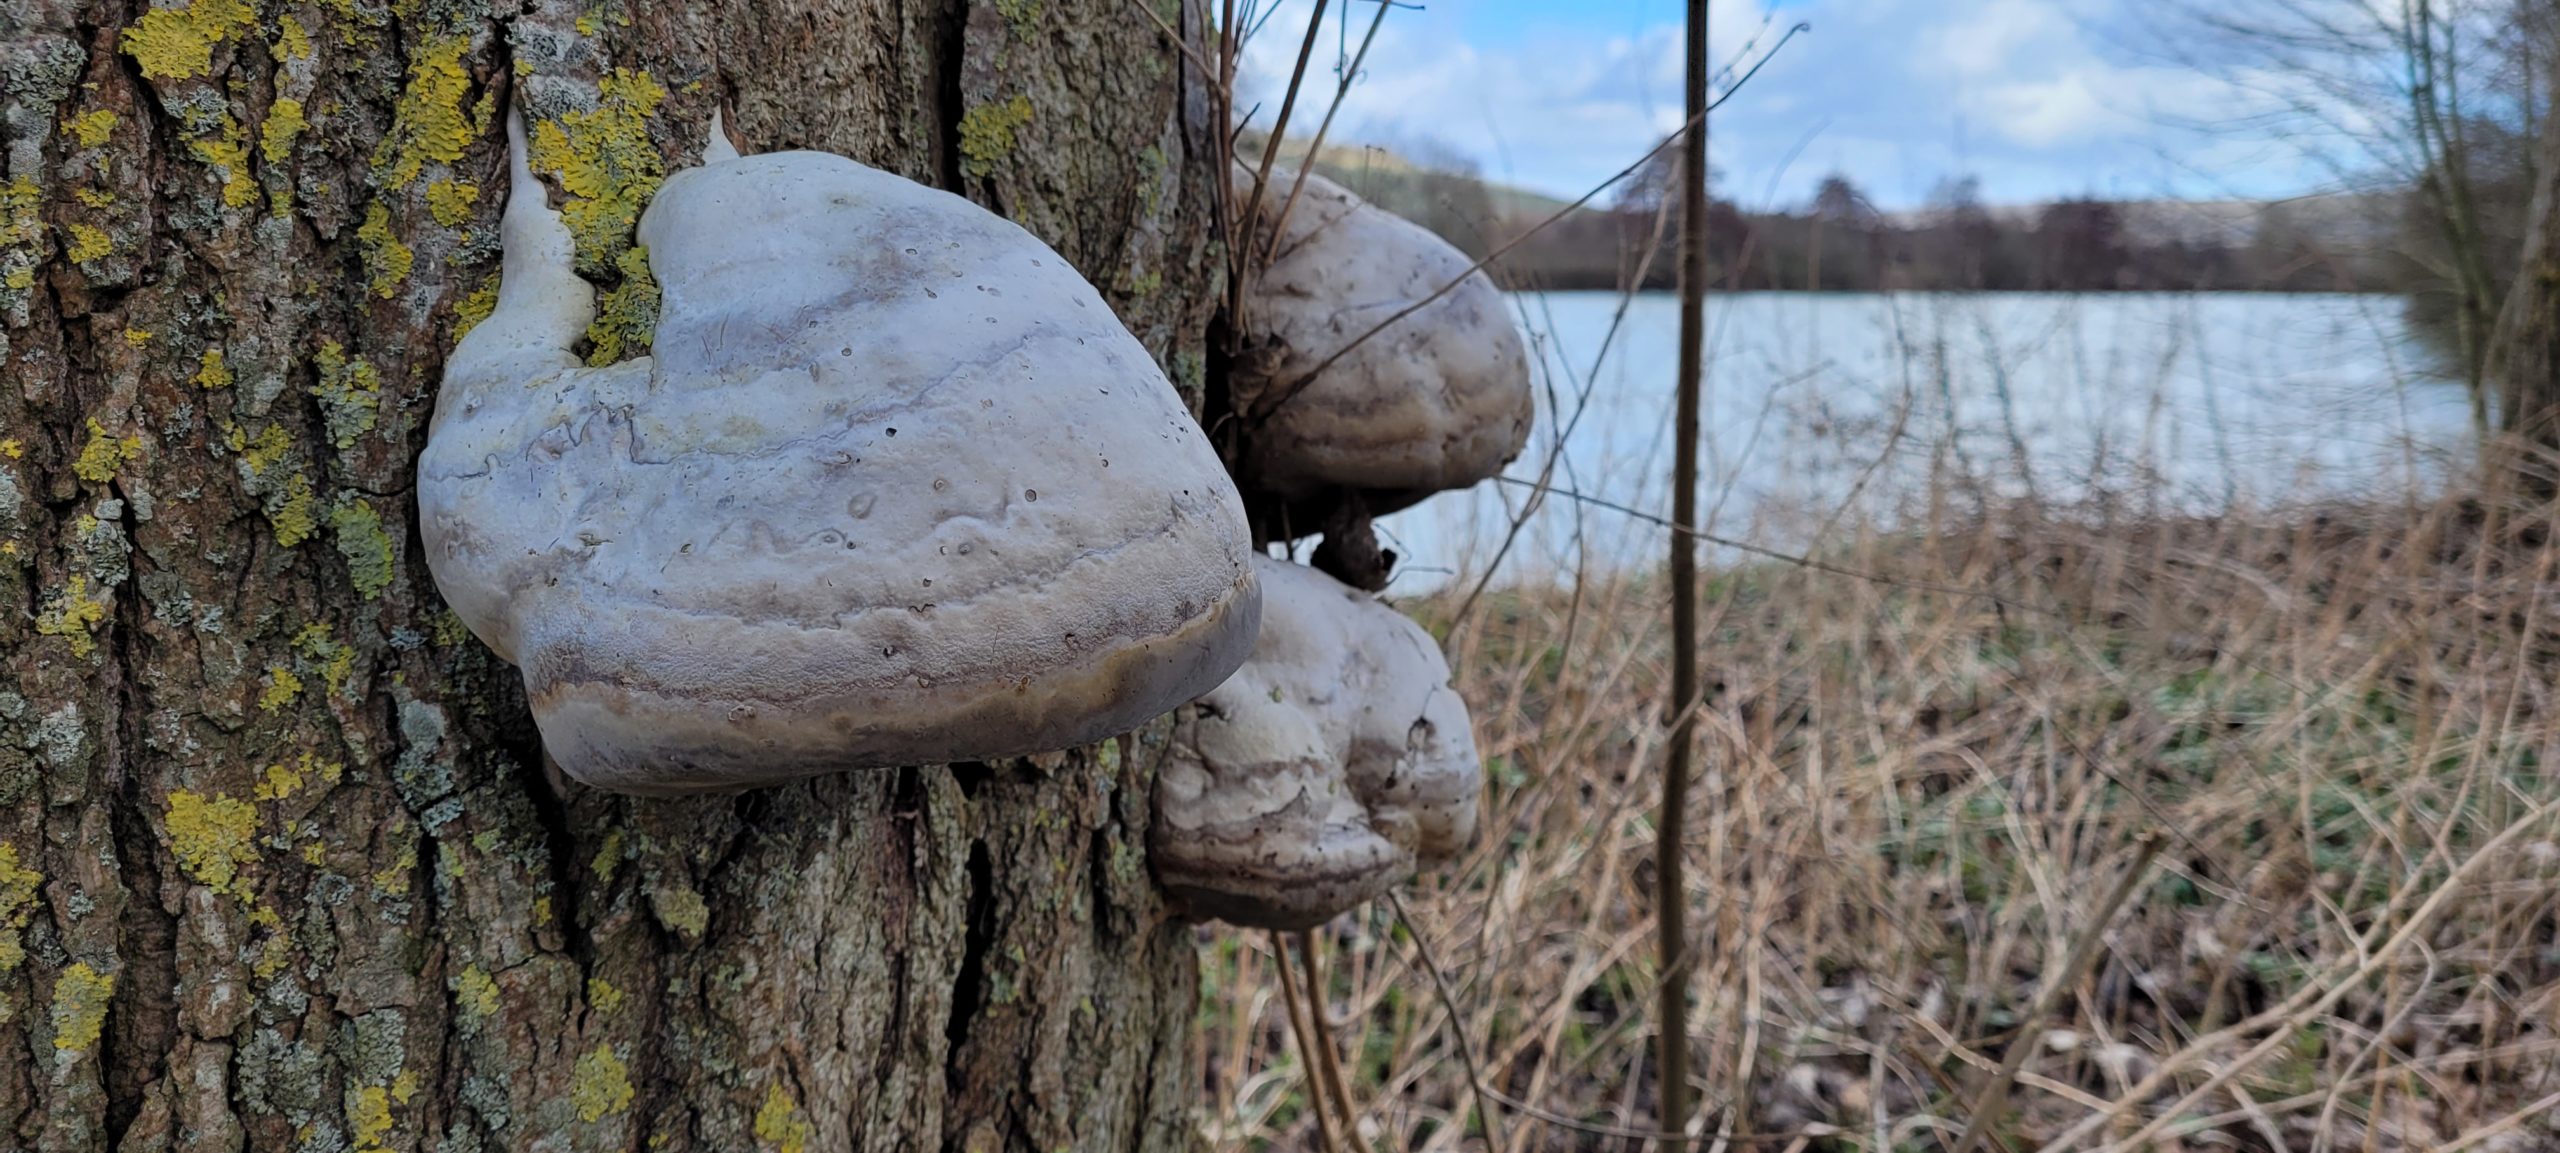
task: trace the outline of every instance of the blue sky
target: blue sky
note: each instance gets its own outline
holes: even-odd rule
[[[1763,30],[1762,45],[1795,20],[1812,24],[1716,115],[1710,140],[1724,193],[1752,206],[1801,202],[1826,172],[1845,172],[1885,207],[1915,207],[1946,176],[1976,174],[1989,201],[2019,203],[2085,193],[2117,197],[2283,196],[2315,189],[2320,174],[2277,141],[2192,125],[2232,119],[2249,101],[2225,79],[2169,64],[2136,46],[2159,43],[2160,26],[2142,24],[2145,0],[1716,0],[1711,33],[1721,59]],[[1490,177],[1557,195],[1576,195],[1640,155],[1680,119],[1682,0],[1428,0],[1425,9],[1392,11],[1332,136],[1428,152],[1435,146],[1472,160]],[[1304,29],[1308,0],[1287,0],[1249,45],[1247,99],[1264,99],[1266,122]],[[1336,2],[1315,67],[1334,63]],[[1353,45],[1374,9],[1351,0]]]

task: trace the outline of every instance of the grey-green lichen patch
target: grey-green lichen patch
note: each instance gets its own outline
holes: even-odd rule
[[[1128,891],[1126,887],[1140,884],[1145,880],[1146,864],[1144,855],[1135,842],[1126,838],[1119,838],[1114,840],[1110,855],[1111,880],[1124,891]]]
[[[38,778],[34,759],[22,750],[12,747],[0,747],[0,808],[17,806],[35,794]]]
[[[90,578],[101,588],[119,586],[131,575],[130,560],[131,547],[124,530],[125,502],[106,498],[94,505],[90,514],[75,519],[73,549]]]
[[[387,1083],[399,1073],[406,1061],[406,1017],[399,1009],[385,1008],[358,1016],[347,1028],[337,1030],[332,1039],[335,1055],[355,1080],[376,1084]]]
[[[554,117],[574,108],[566,94],[576,86],[552,77],[551,73],[574,73],[598,62],[598,45],[566,28],[553,27],[536,20],[515,20],[506,26],[512,55],[517,65],[527,99],[524,111],[536,118]],[[593,95],[590,91],[584,108],[592,108]]]
[[[418,814],[421,828],[432,836],[441,836],[452,822],[460,818],[463,810],[462,800],[457,797],[448,797],[428,806]]]
[[[1045,10],[1045,0],[995,0],[995,8],[1016,38],[1027,41],[1031,39]]]
[[[382,518],[369,501],[355,498],[340,504],[331,511],[329,521],[336,547],[347,563],[349,575],[359,594],[368,600],[376,599],[389,588],[397,573],[393,543],[385,530]]]
[[[463,1076],[458,1095],[462,1104],[477,1115],[490,1130],[503,1133],[512,1126],[512,1110],[509,1095],[503,1082],[481,1073],[473,1072]]]
[[[1170,374],[1178,387],[1188,396],[1201,396],[1206,388],[1206,359],[1203,351],[1187,346],[1175,352],[1170,367]]]
[[[294,1147],[295,1153],[346,1153],[350,1148],[333,1117],[320,1117],[305,1124],[299,1131],[300,1140]]]
[[[653,874],[647,886],[647,893],[653,914],[663,928],[678,935],[689,944],[698,944],[707,932],[709,911],[703,896],[684,879]]]
[[[70,773],[84,764],[88,749],[88,735],[76,702],[67,702],[44,716],[35,729],[33,744],[48,766],[57,772]]]
[[[1163,146],[1151,143],[1141,152],[1140,161],[1139,183],[1143,216],[1151,219],[1159,213],[1164,197],[1171,187],[1169,176],[1179,176],[1171,171]]]
[[[318,380],[311,392],[320,402],[330,442],[343,453],[354,449],[362,436],[376,428],[382,397],[382,379],[376,367],[361,357],[349,357],[337,341],[325,341],[315,359]]]
[[[241,1102],[253,1113],[282,1116],[295,1127],[310,1123],[326,1095],[323,1053],[270,1027],[252,1030],[249,1040],[241,1046],[236,1065]]]
[[[392,780],[410,811],[422,814],[454,792],[454,765],[442,755],[450,724],[444,710],[437,705],[410,697],[399,702],[399,722],[403,747],[392,768]]]
[[[87,53],[77,42],[66,37],[46,36],[21,44],[0,63],[0,83],[13,101],[26,105],[48,107],[67,99],[74,84],[87,63]]]
[[[260,991],[259,1019],[271,1023],[293,1019],[307,1012],[311,1001],[310,995],[293,973],[288,972],[280,975]]]

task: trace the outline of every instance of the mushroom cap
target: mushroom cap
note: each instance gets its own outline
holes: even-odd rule
[[[1423,227],[1372,206],[1331,180],[1309,173],[1268,264],[1246,293],[1251,342],[1230,372],[1236,407],[1248,415],[1238,470],[1253,498],[1276,498],[1289,510],[1289,536],[1318,530],[1332,489],[1360,490],[1373,514],[1404,508],[1436,492],[1465,488],[1496,474],[1525,447],[1534,411],[1528,357],[1509,307],[1494,283],[1464,253]],[[1252,235],[1266,243],[1297,176],[1275,168]],[[1353,347],[1371,328],[1455,281],[1453,289]],[[1250,173],[1237,169],[1238,196],[1250,189]]]
[[[639,224],[663,293],[652,356],[592,370],[515,345],[573,342],[555,317],[529,338],[513,323],[507,291],[521,279],[549,295],[515,301],[523,314],[566,313],[554,297],[592,290],[557,273],[567,242],[548,206],[510,215],[499,311],[455,349],[419,473],[422,525],[431,569],[455,612],[501,656],[520,667],[547,750],[572,777],[621,792],[661,794],[746,788],[844,769],[979,760],[1079,745],[1130,729],[1218,684],[1249,654],[1260,611],[1242,508],[1214,453],[1161,371],[1086,281],[1034,236],[965,200],[826,153],[786,152],[722,161],[671,176]],[[543,195],[518,160],[518,190]]]
[[[1321,923],[1384,892],[1423,864],[1456,854],[1473,836],[1481,778],[1469,718],[1435,642],[1422,628],[1371,597],[1308,568],[1256,555],[1254,562],[1265,597],[1262,630],[1251,659],[1229,680],[1178,714],[1156,792],[1150,854],[1160,882],[1196,915],[1254,927],[1293,929]]]

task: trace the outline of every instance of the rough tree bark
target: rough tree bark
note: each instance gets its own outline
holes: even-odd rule
[[[2498,320],[2495,371],[2499,386],[2498,443],[2489,446],[2493,463],[2512,472],[2525,491],[2546,497],[2560,492],[2560,118],[2543,109],[2533,168],[2533,183],[2516,280],[2507,290]],[[2560,27],[2560,2],[2537,0],[2518,9],[2528,36],[2547,42]],[[2545,97],[2560,101],[2560,53],[2543,53],[2542,61],[2555,74],[2544,78]]]
[[[1197,989],[1190,936],[1167,919],[1144,862],[1148,737],[1016,763],[867,773],[725,799],[640,803],[548,784],[515,678],[443,611],[421,561],[409,488],[445,349],[491,300],[505,166],[497,113],[511,90],[537,118],[537,160],[579,236],[582,267],[609,291],[592,340],[602,360],[643,350],[655,295],[628,229],[661,174],[697,157],[715,104],[753,149],[823,148],[963,192],[1041,234],[1095,281],[1196,402],[1217,272],[1207,234],[1214,172],[1200,82],[1134,0],[759,0],[698,6],[567,0],[10,0],[0,7],[0,341],[0,592],[14,604],[0,635],[0,1149],[1168,1149],[1190,1142],[1187,1040]],[[1196,36],[1197,0],[1145,0]]]

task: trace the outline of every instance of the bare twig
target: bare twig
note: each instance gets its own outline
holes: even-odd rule
[[[1281,988],[1293,1033],[1299,1049],[1302,1069],[1301,1079],[1305,1087],[1323,1148],[1328,1153],[1342,1153],[1341,1142],[1336,1132],[1333,1112],[1326,1101],[1328,1095],[1325,1080],[1320,1071],[1316,1047],[1324,1042],[1316,1035],[1316,1026],[1307,1020],[1309,1006],[1302,1006],[1297,983],[1288,955],[1287,943],[1282,933],[1272,932],[1267,936],[1279,970]]]
[[[1674,533],[1670,548],[1672,679],[1667,757],[1660,788],[1655,835],[1655,913],[1658,980],[1655,1028],[1659,1042],[1659,1127],[1673,1133],[1684,1132],[1690,1123],[1688,1004],[1692,960],[1686,935],[1685,831],[1688,794],[1696,743],[1694,711],[1701,703],[1697,677],[1697,551],[1690,538]],[[1681,155],[1680,320],[1674,430],[1673,521],[1676,528],[1695,530],[1697,513],[1698,448],[1705,334],[1707,189],[1708,31],[1710,0],[1688,0],[1686,30],[1686,128]],[[1687,1139],[1663,1138],[1657,1146],[1668,1153],[1687,1148]]]
[[[1639,171],[1656,156],[1684,138],[1690,129],[1703,121],[1705,115],[1729,99],[1799,31],[1810,31],[1810,23],[1800,23],[1738,82],[1639,157],[1574,200],[1493,249],[1447,283],[1366,330],[1281,389],[1276,397],[1259,407],[1258,418],[1265,418],[1300,392],[1332,364],[1378,334],[1454,290],[1470,276],[1496,262],[1523,243],[1576,212],[1604,192]]]
[[[1249,224],[1258,219],[1262,199],[1280,146],[1284,139],[1313,49],[1319,37],[1323,15],[1329,0],[1315,0],[1315,7],[1288,83],[1278,117],[1265,143],[1262,156],[1240,220]],[[1248,252],[1239,256],[1249,259],[1250,243],[1243,246]],[[1250,264],[1238,268],[1239,273],[1249,270]],[[1229,179],[1223,171],[1220,180]]]
[[[2041,1027],[2075,987],[2098,956],[2107,931],[2116,914],[2148,875],[2150,865],[2165,843],[2156,831],[2143,834],[2137,841],[2137,854],[2120,878],[2115,889],[2095,909],[2063,965],[2042,990],[2010,1040],[1998,1071],[1984,1084],[1969,1107],[1965,1129],[1953,1147],[1953,1153],[1970,1153],[2006,1109],[2008,1092],[2029,1055],[2041,1042]]]
[[[1397,892],[1391,888],[1386,895],[1389,906],[1414,942],[1424,968],[1448,1017],[1453,1040],[1478,1100],[1478,1112],[1491,1148],[1498,1150],[1506,1146],[1498,1112],[1490,1102],[1483,1072],[1466,1029],[1466,1022],[1445,974],[1440,967],[1420,926],[1413,921]]]
[[[1308,1016],[1313,1029],[1320,1070],[1330,1097],[1341,1121],[1346,1142],[1356,1148],[1364,1148],[1366,1144],[1359,1135],[1358,1112],[1349,1084],[1342,1071],[1325,1006],[1329,1000],[1315,931],[1302,931],[1295,934],[1303,961]]]
[[[1338,77],[1335,93],[1298,169],[1289,192],[1269,232],[1269,243],[1263,246],[1262,262],[1266,264],[1276,257],[1279,241],[1311,171],[1320,159],[1330,128],[1361,68],[1388,12],[1397,5],[1387,0],[1378,0],[1378,8],[1354,56]]]

